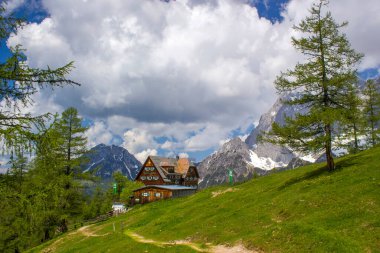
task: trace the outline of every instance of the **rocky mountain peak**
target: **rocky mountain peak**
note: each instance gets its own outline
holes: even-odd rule
[[[213,185],[222,184],[228,181],[227,173],[229,169],[233,170],[233,175],[235,183],[236,182],[252,178],[255,172],[260,175],[266,173],[266,171],[255,167],[254,165],[250,164],[251,158],[251,152],[249,149],[247,144],[243,142],[240,138],[234,138],[223,145],[219,150],[202,161],[198,167],[198,170],[202,179],[199,185],[201,188],[206,187]]]
[[[239,137],[236,137],[223,144],[219,152],[225,152],[237,150],[241,150],[248,149],[248,147],[246,143],[242,141]]]
[[[81,165],[83,172],[88,172],[100,177],[103,179],[107,179],[111,178],[113,173],[119,170],[123,175],[127,176],[130,180],[134,180],[142,164],[131,154],[127,150],[122,147],[117,146],[113,145],[109,146],[104,144],[100,144],[91,149],[89,153],[85,155],[87,163]]]

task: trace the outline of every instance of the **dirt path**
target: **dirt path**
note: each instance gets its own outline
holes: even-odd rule
[[[182,245],[187,246],[199,252],[210,252],[203,249],[201,249],[199,245],[190,242],[185,240],[181,240],[169,242],[155,241],[157,240],[148,239],[136,233],[129,231],[127,231],[126,234],[132,239],[136,241],[141,243],[152,244],[156,246],[162,247],[170,245]]]
[[[96,229],[91,230],[90,227],[95,226],[93,225],[86,225],[88,226],[84,226],[75,231],[69,233],[66,238],[71,238],[79,234],[83,235],[86,237],[99,237],[108,235],[110,233],[102,234],[96,234],[96,232],[104,227],[105,226],[97,226]],[[48,247],[41,251],[43,253],[48,253],[55,252],[58,246],[62,243],[64,243],[64,238],[61,238],[57,240],[50,245]]]
[[[152,239],[148,239],[136,233],[129,231],[125,232],[129,237],[137,242],[142,243],[152,244],[159,247],[162,247],[170,245],[172,246],[175,245],[180,245],[187,246],[193,249],[198,252],[217,253],[258,253],[258,251],[254,251],[246,249],[242,244],[237,245],[233,247],[228,247],[224,245],[217,245],[215,246],[211,245],[206,249],[201,248],[200,245],[197,244],[190,241],[184,240],[179,240],[171,242],[169,242],[157,241]]]
[[[74,234],[79,233],[80,233],[87,237],[99,237],[108,235],[109,233],[102,234],[100,235],[96,234],[97,231],[103,228],[101,227],[103,226],[98,226],[96,230],[90,230],[89,228],[94,225],[87,225],[89,226],[85,226],[80,228],[75,232],[74,233]]]
[[[218,191],[212,192],[212,196],[213,198],[226,193],[229,192],[234,192],[238,190],[239,189],[233,188],[229,188],[223,191]]]

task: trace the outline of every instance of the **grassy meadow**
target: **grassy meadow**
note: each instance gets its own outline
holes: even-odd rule
[[[207,244],[232,246],[241,243],[248,249],[264,252],[380,252],[380,147],[354,154],[336,160],[338,168],[335,172],[328,172],[322,164],[315,164],[292,170],[276,173],[232,186],[228,185],[208,188],[188,197],[157,202],[134,208],[126,214],[89,227],[86,233],[75,231],[61,236],[29,252],[195,252],[199,251],[185,245],[161,245],[133,240],[129,233],[136,233],[152,240],[171,242],[178,240],[186,240],[197,244],[201,248],[207,249]]]

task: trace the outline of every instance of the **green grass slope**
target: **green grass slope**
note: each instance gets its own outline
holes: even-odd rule
[[[57,252],[106,252],[118,252],[120,248],[124,252],[195,252],[191,248],[181,245],[164,247],[134,241],[125,233],[132,231],[145,237],[161,241],[190,240],[201,245],[206,243],[234,245],[241,242],[248,248],[268,252],[380,252],[380,147],[336,160],[338,168],[333,174],[326,171],[323,164],[316,164],[259,178],[232,187],[224,186],[209,188],[189,197],[158,202],[136,207],[125,215],[97,225],[104,236],[64,235],[32,251],[51,250],[53,244],[61,245],[52,249]],[[117,226],[116,232],[113,232],[113,223]],[[121,224],[124,231],[120,231]]]

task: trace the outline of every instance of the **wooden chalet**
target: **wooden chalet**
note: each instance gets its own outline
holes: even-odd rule
[[[154,156],[149,156],[138,173],[135,180],[144,183],[145,186],[135,190],[132,199],[132,204],[143,204],[162,199],[172,198],[186,196],[195,193],[198,187],[199,175],[196,166],[186,158],[169,158]]]

